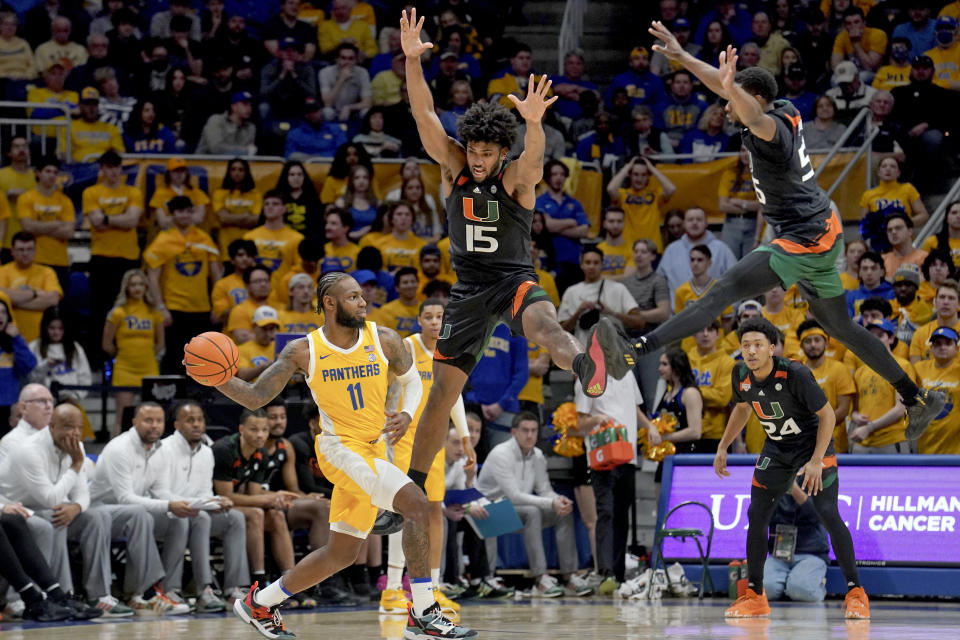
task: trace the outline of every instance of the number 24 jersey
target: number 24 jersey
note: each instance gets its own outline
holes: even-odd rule
[[[808,442],[816,439],[819,423],[816,412],[828,403],[826,397],[810,370],[800,362],[775,356],[773,370],[763,381],[757,382],[745,364],[740,362],[732,370],[732,400],[736,403],[747,403],[758,418],[766,433],[769,440],[781,446]]]

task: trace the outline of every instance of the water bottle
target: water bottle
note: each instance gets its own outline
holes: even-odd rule
[[[738,587],[738,582],[740,578],[740,572],[741,560],[733,560],[728,565],[728,595],[733,600],[737,599]]]

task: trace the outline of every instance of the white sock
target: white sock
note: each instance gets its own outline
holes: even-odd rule
[[[436,602],[432,591],[430,578],[411,578],[410,582],[413,607],[415,615],[420,616]]]
[[[388,558],[387,581],[387,589],[402,589],[402,578],[405,562],[405,558],[402,547],[402,531],[398,531],[388,536]]]
[[[255,603],[269,608],[278,605],[285,600],[293,595],[283,587],[283,580],[281,577],[265,588],[259,590],[254,597]]]
[[[440,568],[431,568],[431,578],[434,589],[440,589]]]

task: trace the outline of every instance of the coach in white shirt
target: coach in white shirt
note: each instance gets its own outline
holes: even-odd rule
[[[162,567],[157,564],[158,555],[155,541],[151,538],[141,557],[136,558],[141,566],[133,583],[128,579],[126,583],[130,593],[142,593],[161,580],[165,584],[172,576],[178,582],[183,570],[184,554],[188,540],[189,518],[196,516],[198,511],[189,507],[186,502],[159,498],[150,496],[169,494],[169,481],[165,474],[159,473],[148,465],[148,461],[157,451],[156,445],[164,429],[164,411],[157,403],[145,402],[137,408],[132,428],[109,442],[100,455],[90,490],[92,501],[96,504],[119,505],[134,505],[146,510],[153,518],[152,538],[163,541]],[[177,614],[189,612],[189,607],[185,606],[164,612]],[[135,597],[132,607],[145,608]],[[119,522],[114,518],[113,525],[115,532]]]
[[[55,408],[49,426],[26,439],[16,448],[10,457],[11,471],[9,497],[34,510],[36,515],[51,522],[55,528],[54,544],[67,554],[67,540],[79,542],[83,561],[84,588],[88,598],[99,601],[106,600],[104,609],[113,609],[115,603],[109,598],[111,578],[110,555],[111,531],[111,516],[105,509],[90,509],[90,500],[85,467],[86,458],[82,443],[83,415],[73,404],[62,404]],[[66,593],[74,592],[72,577],[67,571],[68,582],[61,581],[61,587]],[[132,610],[126,609],[123,615],[133,615]]]
[[[163,464],[168,475],[170,493],[178,498],[192,501],[202,499],[218,503],[222,509],[215,511],[202,511],[190,520],[189,545],[192,561],[194,581],[198,590],[198,610],[213,610],[212,592],[207,592],[213,582],[209,558],[211,535],[222,539],[224,555],[224,591],[230,599],[243,598],[246,594],[238,589],[251,583],[246,548],[246,523],[243,513],[232,509],[234,503],[227,497],[215,496],[213,490],[214,459],[212,449],[205,442],[205,418],[202,408],[197,403],[187,402],[176,407],[174,411],[174,433],[161,441],[158,452],[149,460],[148,468]],[[204,598],[208,601],[201,607]]]
[[[21,390],[18,401],[21,418],[17,426],[0,440],[0,494],[9,496],[11,489],[12,471],[10,464],[12,458],[11,452],[17,450],[25,440],[47,427],[53,414],[54,404],[52,393],[43,385],[32,383],[27,385]],[[65,547],[55,544],[55,533],[53,525],[47,520],[34,515],[26,519],[31,533],[57,579],[62,585],[71,583],[69,561]]]

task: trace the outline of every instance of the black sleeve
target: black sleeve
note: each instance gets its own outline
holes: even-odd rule
[[[810,411],[814,413],[822,408],[827,403],[827,399],[823,391],[816,381],[811,371],[805,366],[795,362],[791,367],[790,377],[793,381],[794,391],[795,396],[800,404],[805,405]]]
[[[319,471],[315,471],[316,463],[315,455],[312,448],[312,440],[296,433],[290,440],[296,455],[295,467],[300,490],[306,493],[320,493],[329,497],[332,493],[332,487],[322,475],[318,475]]]
[[[742,371],[745,367],[741,363],[737,363],[732,369],[731,375],[732,379],[732,403],[743,403],[748,401],[742,397],[740,390],[740,383],[743,378]]]
[[[231,455],[230,448],[224,445],[228,444],[226,437],[217,442],[211,447],[213,452],[215,462],[213,476],[213,481],[232,481],[235,479],[232,470],[234,461]]]

